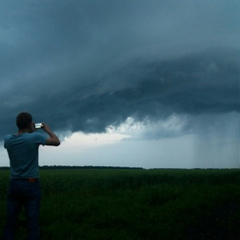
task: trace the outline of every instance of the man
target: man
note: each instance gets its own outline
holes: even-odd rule
[[[17,116],[16,121],[18,132],[13,135],[8,135],[5,137],[4,146],[7,150],[10,162],[10,181],[7,199],[7,218],[6,225],[3,232],[3,239],[8,240],[13,240],[17,229],[18,221],[18,216],[22,207],[25,207],[28,233],[28,240],[36,240],[40,238],[39,227],[39,211],[41,195],[41,192],[39,180],[39,176],[38,153],[39,145],[49,145],[56,146],[60,145],[60,141],[47,124],[43,123],[42,128],[47,134],[47,136],[36,131],[34,123],[33,124],[31,114],[23,112]]]

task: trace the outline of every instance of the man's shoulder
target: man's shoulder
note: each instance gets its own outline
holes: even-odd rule
[[[15,136],[12,134],[8,134],[4,136],[6,137],[3,139],[7,140],[13,138]]]
[[[18,136],[27,137],[32,137],[39,136],[43,136],[43,134],[35,131],[33,132],[29,132],[21,134]]]
[[[47,138],[45,134],[37,132],[33,132],[29,134],[29,137],[36,140],[38,143],[45,144],[45,142]]]
[[[4,146],[5,148],[14,141],[14,140],[16,136],[17,135],[11,134],[7,134],[9,135],[5,135],[4,142]]]
[[[35,141],[34,140],[38,141],[43,142],[45,141],[47,137],[43,134],[38,132],[32,132],[30,133],[25,133],[18,135],[10,134],[6,135],[4,140],[5,142],[8,141],[12,141],[10,140],[17,141],[21,141],[25,139],[26,140],[31,140]]]

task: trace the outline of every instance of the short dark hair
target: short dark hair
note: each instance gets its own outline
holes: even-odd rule
[[[17,127],[20,129],[24,129],[28,127],[31,122],[32,124],[32,115],[30,113],[24,112],[22,112],[18,114],[16,120]]]

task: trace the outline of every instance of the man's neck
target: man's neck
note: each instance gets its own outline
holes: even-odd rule
[[[20,135],[24,133],[29,133],[32,131],[28,128],[24,129],[19,129],[17,133],[17,135]]]

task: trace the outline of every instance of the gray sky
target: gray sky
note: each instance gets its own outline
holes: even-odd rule
[[[240,97],[239,91],[240,85],[240,28],[240,2],[236,0],[168,1],[156,0],[68,1],[54,0],[50,1],[20,0],[5,1],[0,1],[0,81],[0,107],[1,111],[0,130],[3,142],[5,134],[16,132],[15,117],[21,111],[31,111],[35,121],[45,121],[62,137],[62,145],[56,149],[42,148],[40,164],[133,166],[150,168],[155,167],[178,167],[182,168],[203,167],[239,167]],[[7,156],[3,147],[0,152],[2,161],[0,165],[8,165]]]

